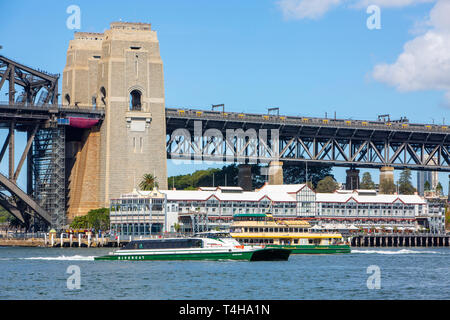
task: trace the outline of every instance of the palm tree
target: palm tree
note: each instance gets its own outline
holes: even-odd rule
[[[156,187],[157,188],[158,188],[158,184],[154,175],[150,174],[144,174],[140,183],[139,186],[141,190],[147,191],[151,190]]]

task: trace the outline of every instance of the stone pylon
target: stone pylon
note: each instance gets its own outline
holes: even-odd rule
[[[165,112],[163,77],[163,66],[156,32],[151,29],[151,24],[115,22],[103,33],[75,33],[75,39],[70,41],[67,53],[67,62],[63,74],[62,101],[69,107],[104,109],[106,117],[100,127],[84,133],[72,143],[73,169],[69,179],[69,218],[87,213],[89,209],[108,206],[109,200],[136,188],[145,173],[155,174],[160,189],[167,189],[167,174]]]

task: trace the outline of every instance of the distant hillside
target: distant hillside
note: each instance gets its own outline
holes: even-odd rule
[[[238,173],[239,169],[237,164],[232,164],[227,166],[223,166],[222,169],[214,168],[196,171],[191,174],[172,176],[168,178],[168,184],[169,188],[175,188],[178,190],[188,190],[197,189],[198,187],[219,186],[238,186]],[[304,183],[306,180],[306,171],[304,166],[283,166],[283,176],[285,184],[293,184]],[[327,166],[316,166],[308,165],[308,180],[312,182],[313,186],[316,187],[318,182],[327,176],[332,176],[331,171],[331,167]],[[267,180],[267,177],[261,174],[262,165],[251,165],[253,189],[262,187]]]

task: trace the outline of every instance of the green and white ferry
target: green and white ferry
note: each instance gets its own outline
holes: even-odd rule
[[[345,241],[340,233],[334,232],[323,232],[314,230],[308,222],[303,220],[275,220],[271,214],[236,214],[231,225],[231,236],[244,245],[263,245],[267,248],[280,248],[292,250],[292,254],[323,254],[350,253],[351,249],[349,243]]]
[[[207,233],[199,234],[191,238],[167,238],[143,240],[132,240],[125,246],[104,256],[95,257],[94,260],[129,260],[133,261],[156,260],[234,260],[257,261],[279,261],[288,260],[291,250],[279,248],[267,248],[263,246],[244,246],[230,236],[229,234],[217,232],[209,232]]]

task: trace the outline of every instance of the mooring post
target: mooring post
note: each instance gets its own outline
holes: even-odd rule
[[[81,247],[81,234],[79,234],[78,237],[78,246]]]
[[[69,242],[69,246],[72,247],[73,239],[73,234],[70,234],[69,239],[70,239]]]
[[[119,247],[120,243],[120,235],[118,235],[117,240],[117,247]]]
[[[91,241],[91,233],[88,233],[88,249],[90,247]]]
[[[61,233],[60,238],[60,247],[63,247],[63,233]]]
[[[46,247],[48,245],[47,240],[47,236],[45,232],[44,235],[44,243]]]
[[[54,245],[54,233],[51,233],[51,247],[55,246]]]

